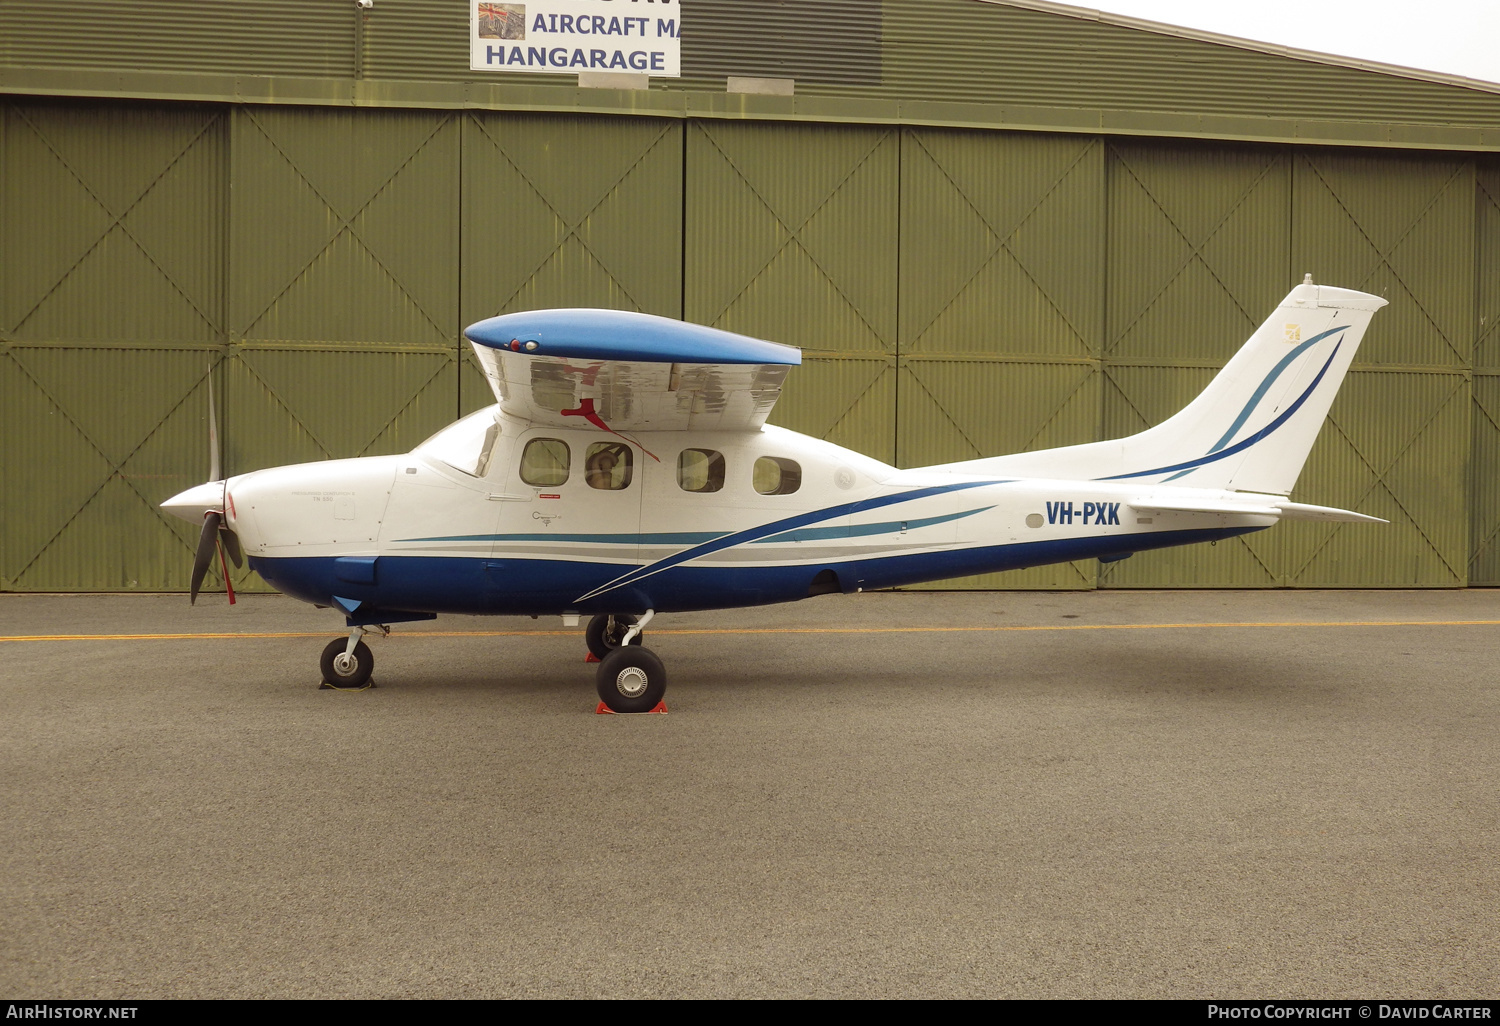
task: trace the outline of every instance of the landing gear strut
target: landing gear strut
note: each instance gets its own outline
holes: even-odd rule
[[[598,614],[591,619],[586,630],[586,642],[590,652],[601,661],[611,652],[625,643],[623,639],[631,627],[637,624],[637,617],[633,615]],[[638,630],[631,643],[637,645],[641,644],[641,635]]]
[[[662,661],[651,651],[639,646],[642,630],[654,615],[654,610],[648,610],[638,621],[633,617],[609,616],[602,614],[591,621],[588,631],[589,647],[601,660],[596,675],[596,685],[599,696],[604,705],[616,713],[650,712],[661,703],[666,687],[667,679]],[[600,652],[596,645],[616,638],[617,642]]]

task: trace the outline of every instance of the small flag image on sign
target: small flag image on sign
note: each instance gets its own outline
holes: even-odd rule
[[[478,3],[477,8],[477,29],[480,38],[522,40],[526,38],[526,27],[525,4]]]

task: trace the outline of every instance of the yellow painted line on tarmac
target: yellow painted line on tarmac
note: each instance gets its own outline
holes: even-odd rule
[[[707,628],[650,630],[653,635],[851,634],[1058,631],[1142,630],[1224,628],[1336,628],[1383,627],[1500,626],[1500,620],[1442,620],[1436,621],[1372,620],[1368,621],[1275,621],[1121,624],[1012,625],[984,626],[826,627]],[[345,632],[330,630],[311,632],[157,633],[147,634],[67,634],[0,636],[0,642],[139,641],[144,640],[231,640],[293,638],[320,638],[346,636]],[[392,637],[486,637],[579,636],[579,630],[522,630],[518,631],[407,631],[396,633]]]

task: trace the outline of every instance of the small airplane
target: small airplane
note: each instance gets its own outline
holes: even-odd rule
[[[570,627],[591,615],[586,634],[601,702],[616,713],[658,709],[668,680],[661,660],[640,642],[657,613],[754,606],[1088,558],[1113,561],[1150,549],[1235,537],[1290,519],[1385,522],[1359,513],[1290,501],[1288,497],[1374,312],[1387,303],[1377,296],[1311,283],[1299,284],[1194,401],[1162,424],[1126,438],[904,470],[821,440],[765,424],[790,369],[802,361],[794,347],[652,315],[597,309],[552,309],[490,317],[465,330],[498,402],[439,431],[409,453],[278,467],[220,479],[215,455],[209,481],[167,500],[161,508],[203,527],[191,582],[193,602],[216,551],[250,567],[280,592],[344,613],[349,635],[329,643],[320,660],[324,682],[351,688],[368,682],[374,661],[362,635],[441,614],[561,615]]]

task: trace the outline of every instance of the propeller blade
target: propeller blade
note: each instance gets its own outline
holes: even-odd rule
[[[217,534],[222,520],[222,514],[216,511],[212,511],[206,514],[202,531],[196,553],[190,587],[190,604],[194,604],[204,578],[216,551]]]
[[[208,403],[210,460],[209,481],[214,482],[221,480],[220,457],[216,414],[212,378],[212,364],[210,364],[210,371],[207,379],[208,393]]]
[[[243,557],[241,545],[236,533],[228,527],[220,526],[220,536],[232,562],[237,569],[243,567]]]

